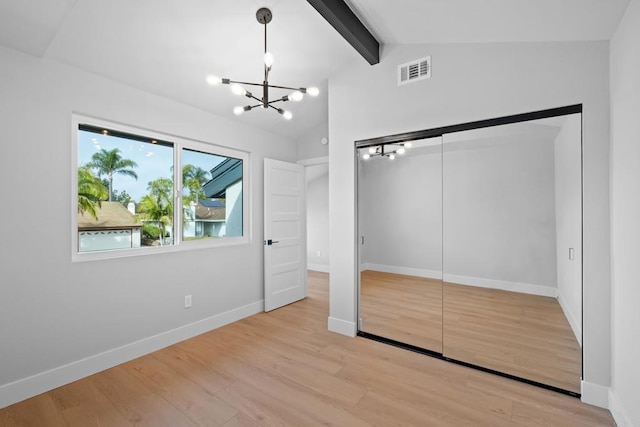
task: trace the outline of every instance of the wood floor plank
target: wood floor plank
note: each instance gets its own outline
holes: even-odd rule
[[[157,394],[151,389],[140,382],[121,365],[89,378],[91,380],[111,404],[121,412],[125,418],[134,425],[139,426],[159,427],[160,426],[175,427],[179,426],[190,427],[197,425],[167,401]]]
[[[444,283],[443,328],[443,354],[447,357],[492,369],[578,393],[581,389],[582,351],[557,300],[553,298],[485,288],[448,283]]]
[[[614,426],[609,411],[583,404],[577,399],[362,338],[350,338],[327,331],[328,303],[328,274],[309,272],[309,297],[302,301],[271,312],[250,317],[0,410],[0,427],[163,426],[210,426],[241,427],[270,426],[437,426],[448,427],[471,426]]]
[[[348,404],[323,395],[304,385],[258,367],[250,366],[240,361],[227,360],[223,368],[241,376],[240,380],[217,394],[224,400],[238,406],[241,410],[253,417],[258,421],[268,420],[267,425],[334,425],[363,426],[368,425],[345,410],[343,406]]]
[[[168,368],[198,384],[208,394],[214,394],[219,390],[233,383],[235,379],[215,368],[215,359],[220,356],[217,353],[212,359],[208,359],[203,352],[199,352],[198,340],[189,340],[179,344],[168,347],[158,352],[153,353],[154,357],[166,364]],[[185,348],[196,348],[192,352],[185,350]]]
[[[366,332],[427,349],[438,352],[442,352],[442,282],[438,280],[367,270],[361,273],[360,315],[361,323],[361,330]]]
[[[89,427],[112,426],[132,426],[131,422],[122,415],[90,381],[80,380],[54,390],[49,393],[56,402],[60,412],[69,426],[85,426]]]
[[[157,358],[152,355],[147,356],[122,365],[141,382],[148,386],[178,409],[197,425],[204,426],[221,426],[239,413],[237,410],[214,395],[208,393],[201,387],[190,379],[171,369]]]
[[[250,417],[242,412],[234,417],[226,423],[225,423],[223,427],[259,427],[261,424],[254,420]]]
[[[51,394],[46,393],[37,396],[4,409],[0,410],[0,425],[4,426],[19,427],[37,427],[41,426],[62,427],[70,426],[65,419]]]

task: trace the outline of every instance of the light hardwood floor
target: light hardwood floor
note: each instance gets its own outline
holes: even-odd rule
[[[328,278],[326,274],[310,272],[308,297],[304,300],[269,313],[262,313],[202,335],[0,410],[0,426],[228,426],[313,426],[317,425],[354,426],[581,426],[613,426],[613,421],[608,411],[583,404],[577,399],[460,366],[362,338],[351,338],[327,332],[328,300]]]

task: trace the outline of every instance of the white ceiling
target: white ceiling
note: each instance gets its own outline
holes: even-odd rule
[[[348,0],[352,8],[373,34],[384,43],[450,43],[505,42],[572,41],[610,40],[628,4],[628,0],[413,0]]]
[[[327,121],[327,79],[352,62],[365,60],[304,0],[0,0],[0,44],[32,55],[62,62],[183,103],[286,136],[295,137]],[[349,4],[381,43],[435,43],[606,40],[611,38],[629,0],[353,0],[347,0]],[[271,110],[257,109],[238,117],[231,112],[234,106],[247,104],[248,99],[233,96],[226,87],[210,87],[205,82],[206,75],[211,73],[236,80],[262,82],[263,27],[256,22],[255,11],[261,7],[270,7],[274,18],[268,26],[269,49],[277,59],[270,75],[270,83],[285,86],[321,86],[321,96],[285,105],[294,113],[294,120],[287,121]]]

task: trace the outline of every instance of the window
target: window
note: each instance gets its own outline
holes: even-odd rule
[[[213,145],[76,116],[74,120],[74,185],[73,260],[107,258],[249,242],[246,231],[247,217],[247,153]]]

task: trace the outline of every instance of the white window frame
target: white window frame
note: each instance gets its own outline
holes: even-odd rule
[[[145,129],[84,115],[72,113],[71,162],[71,253],[73,262],[88,261],[175,252],[249,244],[251,241],[250,216],[250,153],[224,146],[166,134],[162,132]],[[81,124],[115,130],[134,135],[171,142],[174,144],[173,169],[174,195],[173,244],[166,246],[133,248],[88,252],[78,252],[78,224],[77,217],[78,195],[78,131]],[[243,236],[183,241],[182,218],[183,214],[182,203],[182,149],[188,149],[225,157],[230,157],[242,160],[242,205]]]

